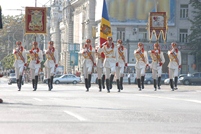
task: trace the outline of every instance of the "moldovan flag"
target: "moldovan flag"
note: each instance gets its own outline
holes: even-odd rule
[[[100,28],[100,45],[101,45],[105,42],[107,41],[107,37],[110,36],[112,37],[112,34],[110,22],[109,20],[107,6],[105,0],[103,0],[103,3],[102,16]]]
[[[0,8],[0,29],[4,28],[3,27],[2,20],[2,14],[1,5]]]

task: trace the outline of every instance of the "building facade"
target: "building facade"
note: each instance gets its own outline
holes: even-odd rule
[[[189,4],[189,0],[168,0],[164,1],[156,0],[141,1],[129,0],[121,1],[123,0],[106,0],[108,8],[108,11],[112,29],[113,39],[115,43],[118,39],[122,39],[125,46],[128,50],[128,60],[130,64],[134,64],[135,60],[133,52],[137,47],[137,42],[143,42],[147,51],[153,49],[153,45],[156,41],[154,35],[150,42],[149,35],[147,28],[147,23],[148,17],[149,12],[167,12],[168,23],[167,40],[163,41],[162,37],[159,38],[159,43],[161,46],[161,48],[164,53],[166,61],[163,69],[163,73],[167,73],[168,71],[167,65],[169,61],[168,59],[167,52],[170,48],[170,44],[173,42],[177,42],[182,55],[182,68],[181,73],[192,73],[196,71],[193,67],[195,60],[195,56],[189,52],[193,49],[187,45],[188,42],[187,37],[190,33],[191,22],[188,20],[192,15],[192,8]],[[61,0],[57,2],[57,8],[54,3],[51,12],[51,30],[50,28],[51,39],[57,43],[60,51],[60,64],[64,66],[65,73],[74,73],[77,71],[81,72],[82,70],[81,64],[82,56],[78,53],[78,64],[71,64],[74,63],[71,58],[74,48],[70,47],[75,44],[80,44],[79,49],[81,49],[87,38],[91,38],[93,46],[99,45],[99,39],[100,23],[102,12],[102,6],[103,0]],[[134,71],[134,68],[131,68],[130,72]]]

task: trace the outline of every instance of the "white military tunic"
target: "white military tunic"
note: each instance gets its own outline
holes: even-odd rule
[[[117,50],[118,52],[118,64],[117,71],[116,76],[117,74],[117,79],[119,79],[120,75],[123,75],[124,71],[125,64],[127,63],[127,49],[125,47],[121,46],[119,46]]]

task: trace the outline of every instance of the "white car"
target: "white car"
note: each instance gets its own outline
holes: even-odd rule
[[[164,84],[169,85],[170,83],[170,79],[168,78],[164,80]],[[179,78],[178,80],[178,84],[180,84]],[[174,82],[174,79],[173,80]]]
[[[76,84],[80,82],[81,82],[81,78],[76,76],[72,74],[65,74],[61,76],[56,78],[53,78],[53,83],[58,84],[63,83],[64,84],[71,83]]]

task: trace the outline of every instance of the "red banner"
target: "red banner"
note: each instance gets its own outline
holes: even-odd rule
[[[46,21],[47,16],[46,18],[47,14],[46,16],[47,11],[46,7],[26,7],[25,14],[25,33],[28,34],[38,34],[36,33],[42,34],[46,34],[46,25],[47,19]]]
[[[149,17],[149,23],[148,25],[150,41],[152,38],[152,34],[154,34],[154,32],[157,39],[157,41],[162,33],[163,40],[165,41],[166,39],[166,34],[168,26],[167,25],[167,19],[166,12],[150,12]]]

